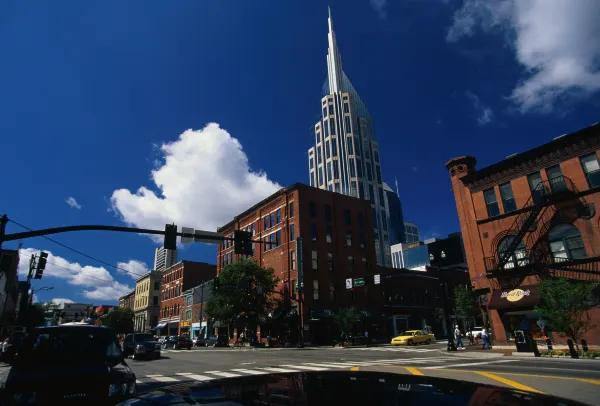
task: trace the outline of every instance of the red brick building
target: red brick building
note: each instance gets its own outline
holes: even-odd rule
[[[315,343],[330,343],[334,337],[333,316],[340,308],[354,306],[366,315],[381,313],[381,288],[373,283],[377,268],[370,202],[300,184],[294,184],[275,193],[237,216],[229,223],[217,230],[230,237],[236,229],[251,231],[255,239],[275,244],[254,244],[254,257],[263,267],[273,268],[281,283],[277,289],[286,296],[290,292],[297,297],[299,288],[303,283],[304,303],[300,305],[293,299],[280,318],[261,328],[263,340],[268,335],[293,342],[303,339]],[[237,260],[232,242],[227,242],[219,246],[217,262],[218,272],[226,265]],[[353,288],[347,288],[348,280]]]
[[[128,308],[132,309],[134,308],[135,298],[135,290],[134,290],[119,298],[119,307],[124,308]]]
[[[577,280],[600,280],[600,234],[598,209],[600,205],[600,168],[598,157],[600,146],[600,125],[596,124],[577,132],[559,137],[548,143],[481,169],[476,169],[476,158],[465,156],[452,159],[446,165],[451,177],[470,275],[474,288],[489,289],[483,309],[489,320],[495,344],[514,343],[514,330],[526,330],[535,338],[541,340],[549,337],[560,344],[566,342],[556,334],[541,330],[538,322],[540,318],[533,308],[540,300],[539,283],[546,278],[560,277]],[[595,329],[587,334],[588,342],[595,344],[600,343],[600,329]],[[589,313],[593,319],[600,321],[600,309],[595,309]]]
[[[157,334],[162,335],[180,335],[180,318],[183,292],[197,285],[203,281],[207,281],[213,279],[216,275],[217,269],[215,265],[200,262],[188,261],[180,261],[163,271],[161,290],[161,299],[160,320],[158,325],[156,326]]]

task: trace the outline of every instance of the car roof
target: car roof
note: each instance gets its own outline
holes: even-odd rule
[[[406,333],[415,332],[420,331],[422,330],[407,330]]]

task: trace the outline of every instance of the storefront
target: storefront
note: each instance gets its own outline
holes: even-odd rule
[[[497,344],[506,343],[513,343],[515,336],[514,332],[519,330],[531,334],[532,338],[539,341],[544,341],[549,338],[552,339],[552,333],[547,331],[546,322],[535,310],[535,306],[541,302],[539,285],[527,285],[514,289],[495,290],[492,294],[488,306],[492,320],[500,321],[494,323],[493,339]],[[497,318],[496,316],[492,313],[497,312]]]
[[[190,338],[194,339],[199,337],[200,335],[200,330],[201,326],[199,322],[196,322],[191,324],[191,334]]]
[[[184,321],[180,323],[179,334],[180,335],[188,337],[190,337],[191,322],[189,321]]]

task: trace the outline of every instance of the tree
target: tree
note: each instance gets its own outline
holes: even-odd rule
[[[34,305],[29,305],[28,310],[27,320],[29,325],[36,326],[44,326],[46,323],[44,305],[39,303],[35,303]]]
[[[550,279],[542,282],[540,287],[542,300],[540,305],[536,306],[536,310],[541,316],[547,320],[548,326],[551,330],[558,332],[561,336],[565,336],[573,340],[579,352],[579,342],[585,333],[596,327],[591,321],[588,311],[595,307],[598,303],[598,299],[597,290],[600,284],[580,281],[569,281],[565,279]]]
[[[100,318],[102,325],[108,326],[114,329],[117,334],[125,334],[133,332],[134,326],[133,320],[134,316],[132,308],[117,308],[119,307],[113,309],[108,313]]]
[[[467,287],[460,285],[454,287],[454,296],[455,312],[458,317],[463,318],[472,318],[477,316],[479,311],[477,301],[477,294]]]
[[[356,327],[360,321],[360,315],[358,311],[353,307],[348,308],[344,308],[340,309],[339,313],[334,316],[334,321],[339,328],[342,333],[346,334],[353,333]]]
[[[276,277],[272,268],[265,269],[252,259],[240,259],[236,263],[225,266],[218,277],[218,285],[208,301],[206,307],[206,311],[209,316],[221,323],[231,325],[236,328],[255,330],[258,325],[265,322],[268,316],[280,304],[280,300],[267,292],[273,292],[280,280]]]

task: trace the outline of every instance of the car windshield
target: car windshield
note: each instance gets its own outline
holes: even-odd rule
[[[121,353],[115,334],[111,330],[99,328],[50,328],[48,329],[38,329],[35,340],[31,340],[25,345],[23,360],[36,364],[55,363],[59,364],[68,363],[91,363],[119,358]]]
[[[150,341],[154,340],[154,336],[151,334],[135,334],[134,336],[134,340],[135,342]]]

